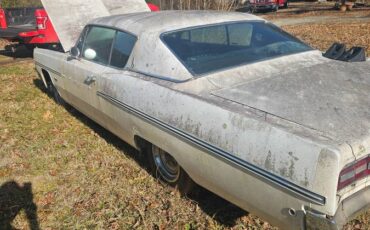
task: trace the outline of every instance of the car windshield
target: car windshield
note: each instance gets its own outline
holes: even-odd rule
[[[220,70],[259,61],[306,51],[312,50],[312,48],[275,26],[264,22],[235,22],[226,24],[205,26],[194,28],[190,28],[162,34],[162,40],[186,67],[193,75],[201,75]]]

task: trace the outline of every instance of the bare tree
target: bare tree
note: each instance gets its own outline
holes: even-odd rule
[[[40,6],[42,5],[40,0],[0,0],[0,6],[5,8],[8,7],[25,7],[36,6]]]
[[[174,10],[172,9],[179,10],[213,10],[230,11],[235,9],[240,4],[242,0],[153,0],[152,2],[155,4],[159,5],[162,10]]]

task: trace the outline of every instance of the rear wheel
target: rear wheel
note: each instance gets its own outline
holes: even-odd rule
[[[163,183],[164,183],[177,188],[181,195],[188,195],[194,188],[195,184],[185,171],[181,167],[178,163],[170,154],[156,146],[152,145],[150,149],[150,153],[148,154],[150,167],[153,175]]]

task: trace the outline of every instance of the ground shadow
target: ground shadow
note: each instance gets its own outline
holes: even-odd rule
[[[195,190],[188,198],[196,202],[201,209],[220,224],[229,227],[235,226],[237,219],[247,214],[248,213],[227,201],[207,190],[199,186]],[[127,156],[132,159],[136,161],[138,165],[148,171],[149,175],[150,174],[146,159],[144,155],[140,153],[134,148],[113,134],[94,122],[84,115],[72,107],[66,104],[65,108],[71,115],[75,117],[82,122],[110,144],[111,144],[117,149],[123,152]],[[49,95],[50,99],[52,97],[47,91],[44,86],[42,81],[39,79],[35,79],[33,84],[43,92]]]
[[[200,208],[208,215],[218,222],[218,223],[226,227],[234,227],[238,219],[243,216],[248,215],[248,213],[235,205],[211,192],[200,186],[198,186],[195,190],[188,198],[192,200],[197,203]]]
[[[22,185],[20,185],[14,181],[9,181],[0,186],[0,229],[5,230],[12,230],[13,228],[11,224],[18,214],[23,210],[24,210],[31,230],[40,230],[39,226],[37,214],[37,207],[33,201],[32,187],[31,183],[25,183]]]
[[[23,45],[16,44],[13,44],[5,46],[5,49],[1,50],[0,51],[0,55],[10,57],[15,59],[22,58],[32,58],[33,56],[33,49],[31,48],[29,48]]]

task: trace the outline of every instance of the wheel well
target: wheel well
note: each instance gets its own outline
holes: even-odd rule
[[[179,164],[184,176],[180,180],[176,186],[177,186],[179,191],[182,196],[184,196],[188,195],[191,191],[196,185],[196,184],[185,169],[183,168],[181,164]],[[139,136],[135,135],[134,139],[136,147],[144,157],[145,157],[149,156],[145,154],[151,153],[148,151],[151,151],[151,147],[153,144],[145,139]],[[152,175],[156,175],[158,174],[153,172],[157,170],[158,170],[154,164],[154,163],[155,162],[151,163],[148,161],[146,161],[148,169],[151,171]]]
[[[44,69],[42,69],[42,73],[47,89],[48,87],[51,82],[51,78],[49,72]]]
[[[135,135],[134,139],[135,143],[136,146],[138,150],[142,153],[146,153],[146,151],[152,144],[152,143],[146,140],[139,136]]]

